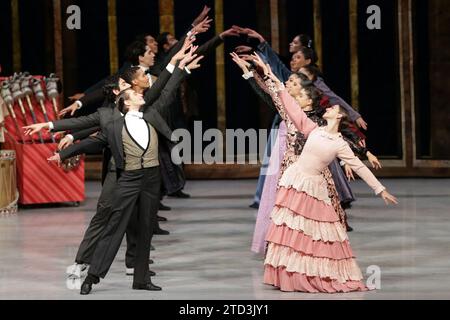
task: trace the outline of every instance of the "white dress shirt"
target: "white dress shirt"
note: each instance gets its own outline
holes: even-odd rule
[[[136,111],[128,111],[125,116],[125,124],[128,131],[131,136],[143,149],[147,149],[149,142],[149,129],[147,123],[143,118],[143,113]]]

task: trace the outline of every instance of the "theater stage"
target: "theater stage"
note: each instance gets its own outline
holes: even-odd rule
[[[371,292],[327,295],[323,294],[284,293],[262,283],[262,258],[250,253],[250,246],[254,225],[256,210],[249,208],[257,180],[215,181],[189,181],[185,190],[192,195],[191,199],[184,200],[169,198],[163,202],[174,209],[169,212],[160,212],[170,220],[161,225],[172,233],[167,236],[155,236],[154,244],[157,250],[151,252],[155,263],[150,267],[158,274],[152,280],[164,290],[160,292],[135,291],[131,289],[132,278],[125,275],[124,256],[124,243],[106,279],[94,287],[91,296],[79,296],[79,290],[70,290],[76,283],[66,283],[65,268],[72,263],[84,231],[94,212],[101,185],[96,182],[87,182],[87,200],[78,207],[57,206],[23,209],[15,216],[0,218],[0,299],[254,299],[450,299],[450,259],[449,255],[450,231],[450,179],[386,179],[381,180],[400,201],[398,207],[386,207],[381,199],[374,196],[369,188],[360,181],[351,182],[358,200],[348,214],[355,231],[350,234],[351,243],[363,273],[372,265],[380,266],[381,274],[381,289]]]

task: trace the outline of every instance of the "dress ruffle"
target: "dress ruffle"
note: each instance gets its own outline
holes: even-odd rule
[[[309,219],[322,222],[338,222],[340,220],[333,207],[334,206],[329,205],[322,201],[303,192],[299,192],[295,189],[288,189],[281,187],[277,190],[277,195],[275,203],[276,206],[290,209],[294,213]]]
[[[345,231],[340,222],[320,222],[306,218],[289,210],[291,209],[280,207],[275,207],[272,212],[271,218],[273,223],[278,226],[285,225],[291,229],[299,231],[309,236],[314,240],[321,240],[325,242],[333,242],[337,241],[342,242],[349,239]]]
[[[299,192],[303,192],[316,199],[324,202],[329,205],[331,205],[331,201],[329,197],[327,186],[327,182],[322,175],[306,175],[301,172],[298,168],[298,161],[288,168],[280,179],[279,186],[284,188],[289,189],[293,188]]]
[[[359,281],[363,278],[360,270],[356,262],[353,258],[338,260],[308,256],[302,254],[291,248],[283,246],[273,243],[269,243],[265,261],[265,265],[270,265],[276,268],[281,267],[285,267],[288,272],[304,274],[308,276],[316,276],[322,278],[329,278],[344,283],[348,281]]]
[[[292,248],[303,255],[338,260],[354,258],[348,239],[342,242],[331,242],[315,241],[310,237],[301,232],[290,229],[286,226],[278,226],[271,224],[266,237],[266,241],[286,247]]]
[[[286,292],[298,291],[312,293],[317,293],[321,292],[326,293],[331,293],[359,291],[366,291],[369,289],[360,281],[352,281],[352,280],[342,283],[336,280],[314,276],[308,276],[304,274],[288,272],[284,267],[275,268],[270,265],[266,265],[264,275],[264,283],[275,286]]]

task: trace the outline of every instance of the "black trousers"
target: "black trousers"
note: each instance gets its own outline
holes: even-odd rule
[[[149,279],[148,273],[149,269],[150,243],[153,235],[153,227],[156,220],[156,215],[159,207],[160,185],[160,167],[149,168],[131,171],[123,171],[120,176],[117,182],[113,197],[111,215],[95,249],[88,274],[103,278],[105,277],[119,249],[124,236],[135,209],[136,203],[138,206],[136,220],[138,226],[137,233],[136,250],[134,270],[134,283],[143,284],[147,283]]]
[[[90,264],[92,256],[94,252],[99,239],[107,224],[111,215],[112,201],[117,179],[117,175],[115,171],[109,170],[103,183],[102,190],[97,205],[96,213],[91,220],[89,225],[85,232],[84,236],[77,253],[75,261],[80,264],[83,263]]]
[[[89,225],[85,232],[83,239],[79,247],[76,257],[75,262],[81,264],[83,263],[90,264],[94,252],[99,239],[109,220],[111,213],[112,203],[117,180],[117,174],[115,170],[108,170],[104,180],[101,193],[97,205],[96,213],[91,220]],[[129,268],[134,268],[134,262],[136,246],[137,222],[137,205],[135,211],[126,232],[127,247],[126,256],[126,266]],[[159,229],[159,223],[156,219],[155,228]]]

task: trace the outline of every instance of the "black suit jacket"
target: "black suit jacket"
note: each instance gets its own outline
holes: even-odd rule
[[[58,131],[76,129],[84,129],[99,126],[102,130],[97,136],[88,138],[81,142],[61,151],[60,154],[62,160],[66,159],[75,155],[83,153],[97,153],[105,147],[109,145],[118,169],[124,169],[124,160],[122,140],[122,131],[124,120],[122,115],[117,108],[113,109],[104,107],[99,109],[96,113],[83,117],[59,120],[54,122],[54,131]],[[156,102],[152,103],[147,103],[143,106],[144,114],[144,119],[154,127],[162,141],[160,142],[167,144],[169,149],[173,148],[172,132],[166,122],[169,113],[167,109],[173,102],[178,88],[185,75],[184,71],[176,68]]]

